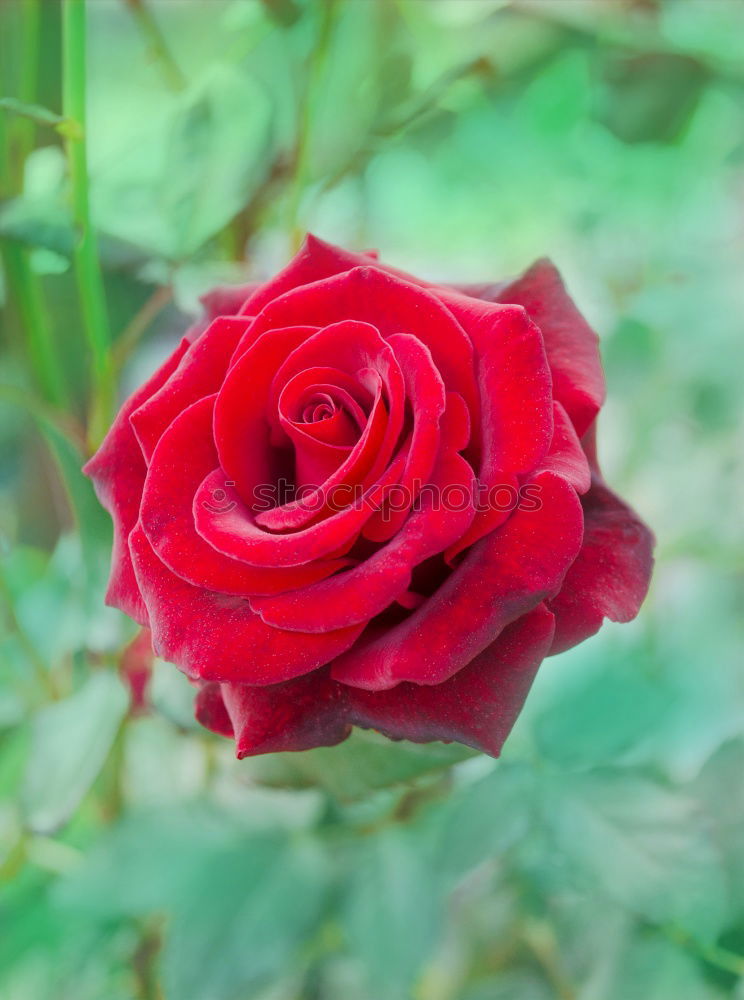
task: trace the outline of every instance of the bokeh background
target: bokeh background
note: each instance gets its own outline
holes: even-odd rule
[[[0,229],[3,268],[0,421],[0,995],[5,1000],[716,1000],[744,997],[744,658],[742,648],[741,439],[736,437],[744,377],[744,3],[726,0],[88,0],[0,0]],[[500,762],[440,744],[422,748],[359,734],[340,748],[236,762],[230,746],[192,723],[190,685],[173,667],[155,662],[146,711],[132,711],[130,688],[144,677],[131,622],[102,604],[111,531],[79,469],[119,398],[137,384],[175,344],[201,293],[216,282],[266,277],[286,261],[305,229],[353,248],[378,247],[387,261],[434,279],[495,280],[550,254],[600,335],[610,390],[599,436],[607,477],[654,527],[660,544],[652,592],[639,618],[545,663]]]

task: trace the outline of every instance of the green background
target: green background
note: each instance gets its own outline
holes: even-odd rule
[[[744,282],[744,5],[736,0],[341,0],[335,4],[289,0],[89,0],[87,12],[87,173],[81,172],[80,35],[68,33],[64,60],[60,6],[51,0],[5,0],[0,6],[3,296],[0,396],[0,991],[1,1000],[702,1000],[744,999],[744,690],[742,646],[741,444],[736,427],[741,395]],[[423,749],[362,734],[336,749],[236,762],[230,746],[192,723],[190,686],[172,666],[155,664],[150,714],[131,718],[116,667],[135,628],[102,604],[111,528],[77,469],[111,411],[111,381],[125,394],[173,347],[199,294],[218,281],[267,276],[283,264],[307,229],[350,247],[378,247],[386,261],[433,279],[496,280],[550,254],[601,337],[610,393],[598,435],[607,478],[646,518],[658,536],[658,563],[650,596],[636,623],[614,627],[544,665],[500,763],[438,744]],[[86,195],[95,224],[106,304],[86,210]]]

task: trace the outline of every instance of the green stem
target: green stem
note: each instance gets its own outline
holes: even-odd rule
[[[66,143],[70,176],[73,219],[79,232],[79,239],[74,252],[74,262],[84,329],[91,353],[93,393],[89,432],[93,444],[99,441],[109,421],[114,401],[114,384],[113,367],[109,350],[110,337],[103,278],[98,253],[96,236],[91,223],[86,139],[85,135],[86,113],[86,15],[85,0],[63,0],[62,12],[63,58],[63,114],[80,125],[80,135],[68,137]]]
[[[55,349],[52,331],[44,305],[40,282],[31,265],[29,250],[10,240],[2,240],[2,260],[10,298],[14,303],[28,348],[28,359],[35,380],[45,399],[60,406],[67,402],[67,393]],[[0,197],[11,197],[22,190],[24,165],[34,145],[35,123],[29,119],[15,118],[7,121],[4,113],[0,118]],[[40,15],[38,0],[24,0],[21,7],[20,64],[18,91],[21,102],[31,102],[35,99],[37,82]]]
[[[29,362],[36,382],[45,399],[59,407],[63,407],[67,400],[67,393],[56,355],[50,326],[44,304],[40,283],[32,267],[27,250],[11,241],[3,241],[2,250],[3,266],[10,293],[15,304],[28,348]]]
[[[124,0],[152,53],[154,58],[160,67],[168,85],[175,91],[186,89],[187,81],[175,60],[168,47],[164,36],[152,13],[144,0]]]

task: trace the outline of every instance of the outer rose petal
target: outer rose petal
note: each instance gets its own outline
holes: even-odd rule
[[[390,337],[387,342],[392,346],[404,377],[406,396],[412,415],[413,425],[410,448],[402,475],[397,487],[398,498],[410,499],[408,506],[399,506],[393,512],[389,504],[367,521],[362,535],[375,542],[384,542],[394,536],[408,515],[411,503],[415,500],[418,488],[428,480],[434,466],[440,442],[440,420],[446,408],[446,390],[428,349],[416,338],[406,334],[398,334]],[[470,427],[468,422],[466,438],[458,447],[467,446]]]
[[[174,663],[192,678],[255,684],[271,684],[306,673],[326,663],[351,646],[361,631],[361,626],[315,635],[287,632],[265,625],[244,600],[195,587],[171,573],[155,554],[140,525],[131,532],[129,543],[138,583],[150,618],[153,646],[159,656]]]
[[[159,389],[176,369],[189,347],[188,341],[184,339],[158,370],[124,402],[99,449],[83,468],[83,472],[92,479],[99,501],[112,516],[114,531],[111,569],[105,603],[118,608],[141,625],[147,625],[147,614],[136,581],[127,543],[128,535],[138,521],[141,495],[147,469],[140,448],[130,424],[130,415]]]
[[[227,371],[233,351],[246,327],[246,319],[238,317],[222,317],[213,321],[201,337],[190,346],[181,363],[163,386],[131,414],[131,422],[145,458],[149,462],[160,438],[172,421],[189,405],[206,396],[215,393],[220,387]]]
[[[221,316],[235,316],[241,314],[243,305],[260,286],[254,282],[242,285],[228,286],[217,286],[199,298],[204,308],[204,312],[193,324],[185,334],[186,339],[191,343],[198,339],[209,326],[214,319]]]
[[[489,646],[508,624],[558,592],[569,565],[577,556],[581,543],[583,522],[580,504],[573,488],[562,478],[546,471],[535,478],[534,485],[539,487],[540,509],[518,509],[503,526],[474,545],[448,578],[424,604],[401,623],[340,656],[332,666],[333,677],[345,683],[371,690],[386,689],[406,680],[421,684],[439,684],[453,675]]]
[[[350,719],[358,726],[375,729],[393,739],[406,739],[414,742],[455,741],[494,756],[498,755],[522,708],[538,668],[550,647],[554,626],[553,615],[541,604],[505,629],[495,642],[450,679],[441,684],[429,686],[404,683],[391,690],[371,692],[352,690]]]
[[[153,654],[150,632],[149,628],[142,628],[123,650],[119,663],[119,672],[122,679],[129,689],[130,697],[130,714],[140,714],[146,712],[148,708],[148,689],[152,672]]]
[[[475,347],[477,376],[481,402],[481,411],[479,479],[485,492],[504,486],[516,489],[519,482],[536,468],[547,452],[553,435],[552,381],[541,333],[522,308],[496,305],[458,296],[448,296],[447,304],[469,335]],[[505,521],[509,512],[492,505],[478,512],[469,532],[446,553],[449,560]]]
[[[547,469],[563,476],[581,494],[586,493],[591,485],[591,474],[588,460],[571,422],[563,407],[558,403],[553,403],[554,429],[550,449],[540,465],[540,470]]]
[[[605,384],[598,347],[598,337],[583,317],[568,294],[558,271],[548,259],[536,261],[519,279],[497,289],[495,301],[522,305],[541,329],[553,377],[555,399],[563,405],[572,421],[579,436],[583,435],[596,416],[605,398]]]
[[[298,252],[289,264],[272,279],[259,287],[244,305],[243,313],[254,315],[275,298],[299,286],[315,282],[350,270],[354,267],[371,263],[377,259],[377,253],[373,251],[358,253],[350,252],[308,234]]]
[[[277,751],[298,751],[320,746],[332,746],[342,741],[350,734],[351,725],[347,718],[346,692],[343,687],[329,680],[327,670],[320,670],[286,683],[259,688],[242,685],[222,684],[221,689],[222,697],[235,734],[237,758]]]
[[[232,723],[225,707],[221,692],[221,685],[216,682],[206,682],[200,686],[195,699],[195,717],[199,723],[214,733],[230,738],[235,737]]]
[[[590,491],[582,499],[585,524],[584,540],[580,553],[568,572],[560,592],[548,605],[556,617],[556,632],[551,653],[558,653],[570,648],[598,631],[605,616],[616,622],[628,622],[635,617],[647,593],[653,565],[654,536],[632,509],[625,504],[599,480],[595,479]]]
[[[438,685],[426,687],[405,683],[389,691],[367,692],[332,681],[326,668],[285,683],[262,687],[221,684],[222,707],[213,684],[203,688],[197,702],[197,718],[214,731],[235,736],[237,757],[280,751],[301,750],[338,744],[349,734],[351,725],[375,729],[394,739],[407,739],[415,742],[456,741],[497,757],[521,709],[539,665],[551,643],[554,620],[542,604],[504,630],[496,642],[450,680]]]
[[[226,285],[216,287],[200,297],[200,301],[204,307],[206,318],[212,320],[221,316],[236,316],[240,314],[243,306],[250,297],[262,286],[256,283],[247,283],[249,284],[230,286]]]

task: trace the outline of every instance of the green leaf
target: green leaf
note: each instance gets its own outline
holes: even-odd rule
[[[131,812],[90,851],[81,867],[67,876],[55,890],[54,903],[60,911],[74,916],[84,912],[101,923],[125,916],[139,918],[168,913],[169,926],[160,962],[166,995],[181,1000],[238,1000],[288,972],[293,961],[319,924],[325,903],[329,871],[327,861],[318,844],[301,835],[293,836],[279,829],[258,833],[246,830],[233,814],[209,802]]]
[[[66,912],[82,912],[102,920],[125,916],[137,917],[169,909],[185,899],[204,861],[225,850],[235,839],[235,827],[220,809],[205,809],[199,805],[180,806],[172,805],[165,809],[133,809],[89,850],[82,866],[71,873],[57,885],[54,894],[55,904]]]
[[[628,998],[641,997],[646,1000],[723,1000],[722,994],[712,988],[705,980],[700,964],[673,944],[659,937],[638,937],[618,955],[611,983],[602,996],[608,1000],[628,1000]]]
[[[325,861],[314,844],[273,834],[260,837],[250,837],[202,863],[188,899],[176,908],[162,956],[162,974],[166,995],[181,1000],[240,1000],[261,985],[289,974],[301,948],[318,924],[324,904],[326,889]]]
[[[498,761],[491,774],[454,794],[437,810],[433,852],[433,868],[445,884],[455,882],[469,871],[486,860],[501,855],[523,837],[529,828],[534,788],[534,777],[530,767]]]
[[[655,731],[668,713],[673,694],[657,679],[644,676],[637,668],[641,650],[617,663],[598,662],[593,656],[587,663],[589,669],[582,672],[580,676],[564,678],[564,682],[553,694],[548,708],[539,715],[534,724],[535,739],[540,753],[565,767],[592,766],[615,763],[641,743],[648,734]]]
[[[555,994],[547,983],[536,974],[524,971],[505,970],[502,974],[479,982],[462,994],[462,1000],[555,1000]]]
[[[268,160],[267,149],[271,136],[270,105],[265,93],[251,77],[232,66],[220,66],[204,82],[173,100],[170,111],[160,120],[147,119],[147,131],[136,137],[130,135],[117,156],[92,169],[94,213],[103,232],[169,260],[181,261],[192,256],[207,239],[219,232],[246,203],[263,176]]]
[[[693,57],[671,52],[651,52],[628,56],[620,56],[608,60],[605,67],[606,90],[600,118],[614,134],[626,143],[652,142],[670,143],[678,137],[693,115],[708,80],[708,71],[702,63]]]
[[[448,745],[437,743],[421,745],[406,742],[394,743],[374,733],[355,730],[346,742],[334,747],[317,749],[297,754],[293,753],[273,754],[247,762],[256,779],[269,786],[282,787],[323,787],[339,801],[351,801],[365,797],[369,792],[402,783],[444,769],[476,755],[474,751],[456,744]]]
[[[396,1000],[409,997],[411,984],[421,971],[425,961],[432,951],[439,931],[441,903],[436,874],[426,860],[426,856],[413,832],[403,827],[388,827],[379,834],[363,840],[353,859],[344,912],[344,927],[351,950],[363,965],[367,980],[377,995]]]
[[[75,694],[64,700],[44,706],[32,719],[31,749],[22,792],[22,802],[25,820],[30,829],[38,833],[53,833],[69,819],[97,776],[107,756],[127,707],[127,696],[118,678],[112,673],[101,671],[92,675]]]
[[[727,743],[709,760],[693,785],[694,792],[704,804],[713,826],[716,841],[723,854],[732,901],[738,915],[744,918],[744,740],[735,740]]]
[[[711,837],[705,815],[695,801],[637,774],[606,770],[545,782],[544,820],[558,857],[567,863],[574,879],[580,884],[594,886],[623,907],[655,923],[674,925],[702,940],[713,940],[720,931],[726,918],[727,898],[721,860]]]
[[[5,203],[0,210],[0,235],[33,248],[43,249],[68,258],[72,253],[78,238],[69,211],[63,202],[54,196],[36,197],[20,196]]]

